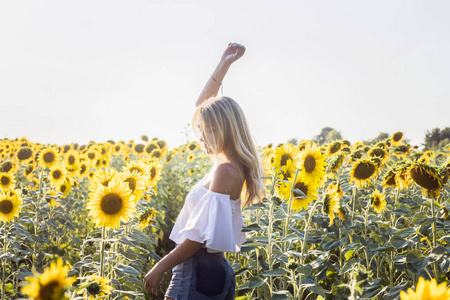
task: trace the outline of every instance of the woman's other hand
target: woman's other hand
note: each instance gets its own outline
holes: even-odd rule
[[[245,46],[237,43],[229,43],[228,46],[224,52],[222,56],[221,60],[229,64],[233,63],[234,62],[244,55],[246,49]]]
[[[156,264],[155,267],[150,270],[145,276],[143,280],[145,288],[151,293],[152,293],[157,296],[157,289],[159,284],[161,283],[164,272],[160,272]]]

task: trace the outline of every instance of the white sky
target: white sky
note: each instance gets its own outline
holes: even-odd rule
[[[311,139],[325,126],[333,127],[352,142],[374,138],[381,132],[403,131],[413,144],[422,144],[427,129],[450,127],[450,34],[449,1],[348,1],[340,0],[318,1],[283,1],[263,0],[241,1],[145,1],[141,0],[125,1],[4,0],[0,2],[0,138],[26,137],[34,142],[63,144],[73,142],[139,139],[141,134],[165,139],[172,148],[186,141],[183,131],[191,118],[199,93],[229,42],[243,43],[247,49],[244,57],[233,65],[224,81],[224,94],[233,98],[242,106],[256,141],[260,145],[283,142],[290,138]]]

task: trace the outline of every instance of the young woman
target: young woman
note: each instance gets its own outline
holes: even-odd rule
[[[198,183],[193,188],[187,196],[170,236],[177,246],[151,269],[144,278],[144,284],[147,290],[156,295],[158,286],[164,273],[173,267],[173,275],[164,299],[234,299],[235,289],[235,281],[230,263],[225,258],[223,252],[238,252],[246,238],[242,231],[243,221],[241,210],[241,199],[246,207],[264,196],[264,187],[262,179],[264,172],[256,147],[251,136],[242,110],[234,100],[228,97],[216,97],[224,77],[232,63],[239,59],[245,53],[245,46],[235,43],[230,43],[222,56],[218,65],[208,80],[196,103],[197,108],[193,117],[193,128],[205,151],[213,157],[214,165],[210,172]]]

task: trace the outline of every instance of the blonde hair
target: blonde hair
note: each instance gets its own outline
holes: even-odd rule
[[[216,163],[223,161],[225,157],[232,158],[243,166],[244,170],[244,187],[242,191],[242,199],[244,199],[244,206],[250,206],[256,202],[260,202],[265,194],[263,179],[264,171],[258,151],[249,130],[246,119],[243,112],[237,102],[228,97],[213,97],[200,104],[194,113],[192,122],[194,131],[197,137],[202,134],[205,141],[210,147],[213,152],[213,158]],[[212,136],[212,140],[207,140],[207,136],[205,136],[205,131],[214,129],[216,133],[217,139]]]

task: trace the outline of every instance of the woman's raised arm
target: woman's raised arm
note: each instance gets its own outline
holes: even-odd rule
[[[217,96],[217,94],[224,78],[231,64],[237,60],[244,55],[246,49],[243,45],[236,43],[229,43],[213,73],[212,73],[200,94],[196,102],[196,106],[200,106],[203,102],[211,97]]]

